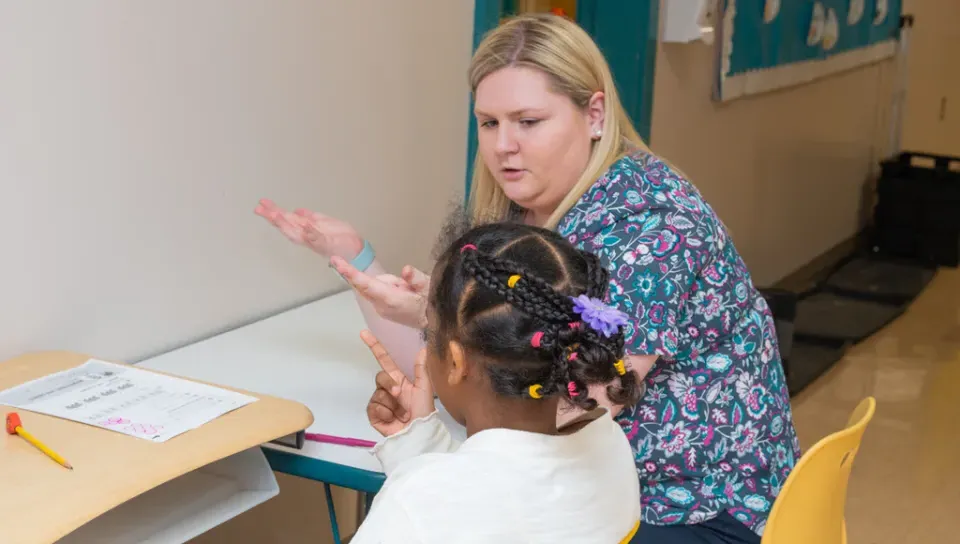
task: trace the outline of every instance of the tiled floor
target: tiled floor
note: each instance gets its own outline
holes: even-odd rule
[[[844,360],[793,400],[794,418],[804,451],[820,438],[842,427],[853,408],[865,396],[877,398],[877,410],[856,460],[849,489],[847,517],[850,544],[935,543],[960,542],[960,358],[960,270],[943,269],[903,316],[873,337],[852,348]]]

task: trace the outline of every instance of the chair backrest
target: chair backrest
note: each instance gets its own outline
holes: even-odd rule
[[[787,479],[775,502],[764,531],[762,544],[840,544],[846,541],[844,514],[849,476],[865,430],[874,415],[876,403],[874,397],[866,397],[853,411],[845,428],[822,439],[803,455]]]
[[[619,544],[629,544],[638,531],[640,524],[640,520],[637,520],[633,527],[625,537],[621,540]]]

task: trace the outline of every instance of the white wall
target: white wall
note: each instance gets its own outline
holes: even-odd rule
[[[470,55],[473,2],[443,0],[384,2],[376,0],[185,0],[161,2],[24,2],[0,0],[0,251],[0,359],[31,350],[68,349],[131,362],[343,288],[322,259],[289,243],[252,212],[259,197],[272,197],[282,205],[308,207],[350,219],[366,233],[391,268],[410,262],[423,267],[449,201],[463,197],[468,105],[466,70]]]

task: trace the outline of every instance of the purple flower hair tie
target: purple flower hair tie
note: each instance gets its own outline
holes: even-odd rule
[[[574,305],[573,311],[580,315],[582,321],[598,332],[609,338],[618,331],[620,327],[628,324],[628,315],[610,305],[605,304],[602,300],[584,295],[576,297],[570,297]]]

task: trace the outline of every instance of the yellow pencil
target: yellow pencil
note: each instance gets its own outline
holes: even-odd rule
[[[16,412],[7,413],[6,420],[6,428],[8,433],[18,435],[26,440],[37,448],[42,452],[55,461],[66,468],[72,470],[73,466],[62,457],[54,452],[28,432],[23,429],[21,420]]]

